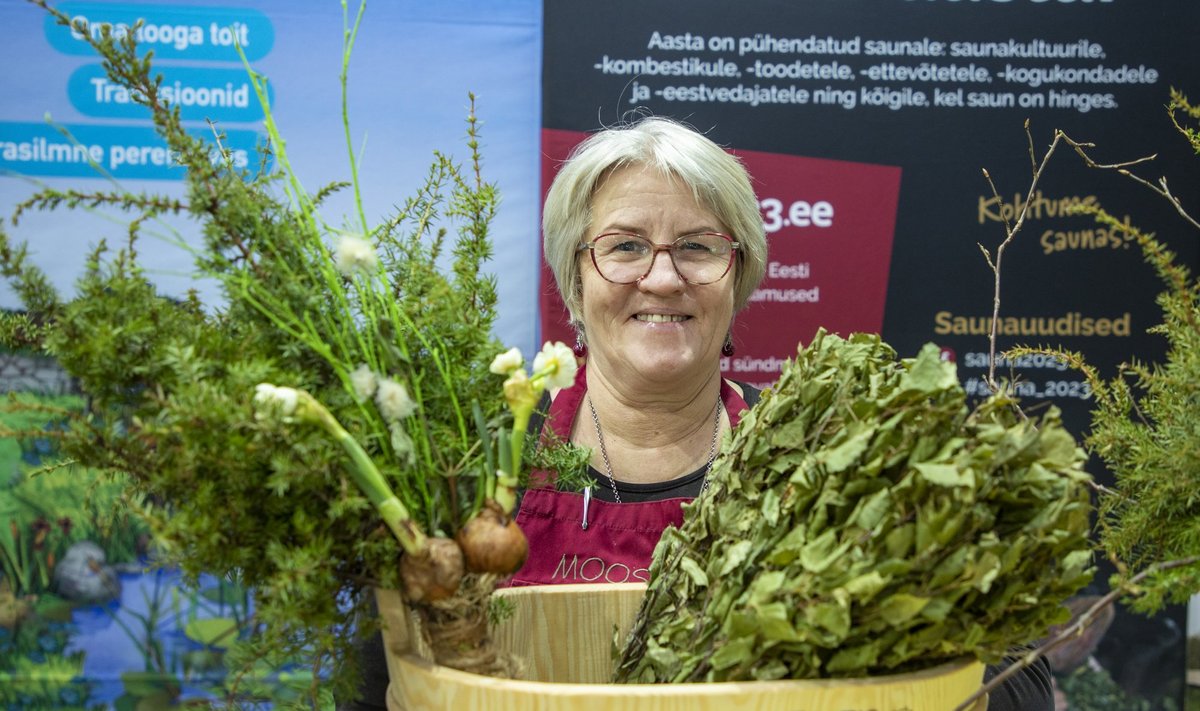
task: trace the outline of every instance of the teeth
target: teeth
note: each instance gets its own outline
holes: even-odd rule
[[[657,323],[680,322],[686,320],[687,317],[678,315],[656,314],[637,314],[635,318],[638,320],[643,321]]]

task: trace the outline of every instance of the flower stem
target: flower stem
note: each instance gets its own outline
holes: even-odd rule
[[[506,512],[511,512],[515,504],[515,492],[521,467],[523,451],[527,428],[532,412],[524,411],[514,412],[514,419],[510,442],[510,455],[511,459],[509,467],[497,481],[496,500]]]
[[[340,424],[325,407],[306,392],[299,390],[301,399],[297,411],[297,418],[320,425],[333,439],[339,443],[351,458],[350,474],[355,483],[371,502],[406,552],[414,555],[422,553],[426,547],[426,537],[403,504],[390,488],[370,457],[359,444]]]

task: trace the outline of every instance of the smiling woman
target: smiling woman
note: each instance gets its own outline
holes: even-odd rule
[[[545,424],[554,435],[592,449],[591,486],[581,493],[537,487],[524,494],[518,519],[531,541],[531,554],[513,584],[570,583],[599,579],[587,573],[602,569],[640,580],[663,528],[682,521],[682,504],[701,493],[722,433],[737,424],[741,413],[758,398],[756,389],[720,378],[720,357],[734,353],[729,334],[734,318],[761,280],[767,260],[763,222],[747,173],[738,160],[698,132],[666,118],[647,118],[636,123],[598,132],[577,148],[551,185],[544,210],[544,249],[578,335],[576,351],[586,361],[573,386],[555,394]]]

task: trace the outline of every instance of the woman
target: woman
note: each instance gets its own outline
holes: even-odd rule
[[[734,314],[745,306],[765,271],[766,243],[762,219],[747,173],[737,160],[701,134],[662,118],[649,118],[629,127],[596,133],[578,147],[554,180],[546,200],[543,219],[544,251],[578,335],[577,352],[587,356],[574,386],[555,396],[545,423],[556,435],[592,450],[593,486],[582,494],[537,487],[524,494],[517,519],[530,541],[530,556],[512,584],[645,581],[651,553],[664,527],[682,522],[682,503],[701,493],[722,432],[732,427],[758,393],[721,379],[719,357],[732,352],[731,331]]]
[[[524,492],[517,518],[530,543],[529,559],[512,578],[513,585],[645,581],[652,551],[666,525],[682,523],[682,504],[701,494],[722,433],[738,424],[740,414],[757,400],[758,391],[720,377],[719,357],[733,354],[731,332],[735,314],[744,307],[763,276],[766,263],[765,230],[750,180],[740,162],[702,134],[664,118],[646,118],[636,123],[598,132],[577,147],[556,177],[547,196],[543,218],[544,250],[578,336],[576,354],[586,358],[573,386],[553,395],[544,423],[533,423],[592,451],[591,486],[581,494],[540,487]],[[990,709],[1053,709],[1048,668],[1042,663],[1019,674],[992,695]],[[383,705],[387,670],[366,668],[364,699]]]

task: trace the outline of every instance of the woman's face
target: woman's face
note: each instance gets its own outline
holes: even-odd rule
[[[589,253],[581,251],[582,319],[589,349],[589,369],[600,369],[609,379],[663,383],[674,379],[703,378],[717,367],[721,348],[732,319],[735,266],[719,281],[705,285],[687,284],[675,270],[668,252],[657,252],[651,271],[637,284],[613,284],[597,274]],[[607,232],[618,231],[639,234],[657,245],[666,245],[683,235],[701,232],[730,232],[712,212],[697,203],[690,190],[682,181],[670,179],[653,169],[633,164],[612,171],[593,195],[591,221],[585,241]]]

